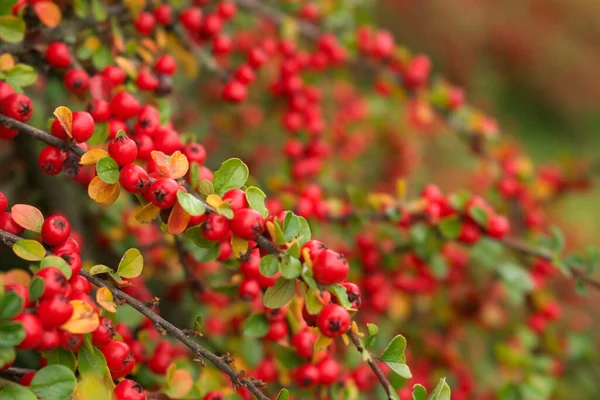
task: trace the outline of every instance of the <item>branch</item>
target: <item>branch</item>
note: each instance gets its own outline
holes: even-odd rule
[[[260,390],[252,380],[248,378],[240,378],[244,373],[233,368],[223,359],[200,345],[194,341],[183,331],[161,317],[141,302],[99,278],[91,275],[85,270],[81,270],[80,274],[90,282],[99,287],[105,287],[112,293],[114,297],[123,300],[128,304],[150,320],[156,325],[162,327],[165,331],[188,347],[196,355],[207,359],[213,363],[217,368],[227,374],[235,387],[246,386],[258,400],[270,400]],[[7,246],[11,246],[22,238],[0,229],[0,238]]]
[[[392,394],[394,389],[392,387],[389,381],[383,372],[380,368],[377,362],[372,357],[369,352],[369,356],[368,364],[384,389],[389,399],[393,399],[394,398]],[[355,333],[350,330],[346,333],[353,343],[358,351],[362,354],[364,351],[368,352],[363,346],[359,337]]]

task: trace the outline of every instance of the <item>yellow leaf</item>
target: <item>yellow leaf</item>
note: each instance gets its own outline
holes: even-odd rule
[[[185,231],[186,228],[190,219],[190,214],[177,202],[171,211],[168,221],[167,225],[167,229],[168,233],[173,234],[179,234]]]
[[[269,220],[266,224],[267,229],[270,235],[272,240],[274,241],[278,240],[276,238],[276,234],[275,227],[274,223],[270,221]]]
[[[102,44],[102,42],[95,36],[90,36],[84,41],[83,46],[92,52],[96,51]]]
[[[155,43],[151,39],[147,38],[142,38],[139,42],[140,44],[150,51],[150,52],[155,53],[159,50],[158,49]]]
[[[104,382],[92,376],[86,376],[78,382],[73,395],[73,400],[104,400],[113,398],[113,389],[109,386],[108,382]]]
[[[398,199],[405,199],[407,191],[407,184],[406,179],[402,178],[396,181],[396,192]]]
[[[232,236],[231,241],[231,245],[234,256],[234,257],[239,258],[245,254],[247,252],[249,245],[248,241],[241,239],[236,236]]]
[[[115,57],[115,62],[130,78],[135,79],[137,76],[137,69],[133,62],[130,60],[126,58],[120,56],[116,56],[118,57]]]
[[[117,312],[116,304],[115,304],[113,295],[108,288],[102,286],[96,293],[96,299],[97,303],[101,306],[107,311],[113,313]]]
[[[148,51],[142,47],[137,45],[136,49],[137,53],[143,61],[147,64],[152,64],[153,60],[153,55]]]
[[[120,192],[120,187],[119,183],[112,184],[108,184],[103,181],[97,176],[93,178],[88,187],[88,195],[94,200],[98,203],[103,204],[110,204],[114,203],[119,196]]]
[[[14,66],[15,64],[14,59],[11,54],[7,53],[0,55],[0,71],[7,71],[11,70]]]
[[[332,338],[329,338],[323,335],[320,335],[315,342],[314,347],[314,352],[317,353],[320,351],[324,350],[330,345],[333,340]]]
[[[142,223],[149,223],[155,219],[156,219],[160,212],[160,208],[151,203],[147,203],[135,216],[136,220]]]
[[[55,109],[54,114],[57,118],[69,138],[72,138],[72,113],[70,109],[64,106],[60,106]]]
[[[140,13],[146,8],[146,0],[125,0],[124,2],[126,6],[129,10],[131,14],[135,17]]]
[[[192,390],[193,386],[193,380],[190,373],[184,369],[176,369],[176,365],[174,363],[169,366],[167,373],[167,379],[165,393],[171,398],[175,399],[179,399],[184,397]]]
[[[312,268],[312,260],[310,256],[310,250],[307,246],[306,248],[302,249],[302,256],[304,261],[305,259],[305,263],[311,268]]]
[[[73,300],[70,302],[73,307],[73,313],[70,319],[64,324],[60,328],[70,333],[79,334],[91,333],[97,329],[99,325],[99,316],[91,305],[81,300]]]
[[[26,271],[22,269],[11,269],[4,274],[4,284],[22,284],[28,286],[31,280],[31,275]]]
[[[170,158],[169,162],[171,169],[169,177],[173,179],[178,179],[186,175],[188,171],[189,167],[189,163],[187,157],[179,151],[176,151]]]
[[[341,336],[343,341],[346,346],[350,345],[349,344],[349,339],[347,335],[345,334],[344,334]]]
[[[159,49],[164,49],[166,46],[167,42],[167,38],[166,31],[161,27],[157,27],[155,32],[156,40],[157,45]]]
[[[83,165],[91,165],[95,164],[102,158],[109,156],[107,152],[101,149],[93,149],[88,151],[81,157],[80,164]]]
[[[215,194],[212,194],[206,197],[206,203],[216,209],[223,203],[223,200],[219,196]]]
[[[167,37],[167,47],[172,55],[173,55],[178,62],[178,65],[182,65],[184,71],[189,78],[194,78],[198,73],[198,65],[194,56],[194,55],[183,47],[177,37],[170,33]]]
[[[51,28],[55,28],[61,22],[62,16],[60,8],[57,5],[50,1],[36,2],[33,7],[38,17],[43,24]]]

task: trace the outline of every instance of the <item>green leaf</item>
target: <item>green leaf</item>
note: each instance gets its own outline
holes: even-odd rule
[[[94,347],[92,352],[85,346],[83,346],[78,353],[78,370],[82,377],[90,376],[94,376],[101,379],[107,372],[107,363],[103,353],[98,349]]]
[[[298,241],[294,241],[292,245],[288,248],[287,253],[291,256],[299,259],[301,256],[301,249],[300,245]]]
[[[440,380],[429,396],[428,395],[427,400],[451,400],[451,392],[450,388],[446,382],[444,377],[440,379]]]
[[[0,38],[7,42],[12,43],[17,43],[22,41],[23,39],[26,27],[25,23],[23,19],[15,16],[9,15],[4,16],[0,16]]]
[[[296,284],[295,280],[289,280],[282,277],[277,279],[274,286],[268,288],[265,293],[263,297],[263,302],[264,306],[268,307],[273,309],[282,307],[288,303],[292,298],[296,292]]]
[[[386,362],[386,366],[387,364],[393,372],[406,379],[408,379],[412,378],[412,374],[408,366],[404,363]]]
[[[305,294],[305,305],[307,310],[309,314],[314,315],[318,314],[323,307],[323,303],[319,299],[319,288],[309,288]]]
[[[282,245],[286,243],[283,230],[281,226],[281,224],[278,218],[274,219],[274,224],[276,236],[276,243],[280,245]]]
[[[301,216],[299,216],[300,226],[298,234],[298,239],[301,245],[302,245],[311,239],[311,231],[310,226],[305,218]]]
[[[32,66],[24,64],[17,64],[10,70],[5,73],[6,81],[9,84],[14,87],[18,87],[20,88],[32,85],[37,79],[37,74],[35,70]]]
[[[19,385],[10,385],[3,388],[0,392],[0,399],[5,400],[37,400],[36,396],[29,388]]]
[[[480,207],[474,206],[469,209],[469,216],[478,224],[483,228],[487,228],[489,220],[489,216],[488,215],[484,209]]]
[[[93,146],[98,146],[104,143],[108,137],[109,125],[105,121],[101,123],[96,123],[94,132],[91,138],[87,142],[88,145]]]
[[[403,335],[396,335],[388,345],[379,360],[386,362],[401,363],[405,363],[406,359],[405,352],[407,342]]]
[[[277,400],[288,400],[289,398],[289,392],[288,390],[284,388],[283,390],[282,388],[278,395],[276,399]]]
[[[0,2],[0,15],[3,15],[8,14],[11,12],[11,8],[17,3],[17,0],[2,0],[4,1]]]
[[[217,213],[224,216],[230,220],[234,218],[234,213],[232,209],[230,204],[226,202],[224,202],[219,205],[217,209]]]
[[[415,400],[426,400],[427,392],[424,386],[423,386],[419,384],[415,384],[413,387],[412,399]]]
[[[289,369],[297,368],[306,362],[301,358],[299,356],[294,348],[278,345],[275,350],[277,360],[279,361],[284,368]]]
[[[438,225],[439,230],[444,238],[448,240],[454,240],[458,238],[461,232],[462,224],[457,215],[453,215],[441,219]]]
[[[118,275],[124,278],[134,278],[140,275],[143,269],[143,259],[142,255],[139,250],[135,248],[131,248],[126,251],[119,264],[117,271]]]
[[[25,332],[21,323],[14,321],[9,322],[4,322],[0,323],[0,346],[5,347],[13,347],[19,345],[25,338]]]
[[[340,305],[345,308],[347,309],[352,308],[352,304],[351,303],[348,299],[346,288],[341,285],[342,284],[333,284],[335,285],[330,285],[325,288],[334,295],[338,300]]]
[[[77,380],[73,372],[68,367],[61,365],[50,365],[43,368],[37,372],[31,382],[30,387],[41,400],[66,400],[71,397],[77,384]]]
[[[238,158],[231,158],[222,163],[221,167],[214,173],[212,182],[216,193],[221,195],[229,190],[241,188],[246,183],[249,173],[248,167]]]
[[[206,262],[214,260],[218,257],[219,252],[219,248],[220,247],[216,246],[211,248],[189,247],[189,251],[196,261],[202,262]]]
[[[379,330],[378,326],[372,323],[367,323],[368,335],[368,336],[365,340],[365,346],[368,347],[372,347],[374,344],[376,339],[377,333],[378,335]]]
[[[179,203],[183,209],[187,211],[190,215],[195,216],[199,216],[204,214],[206,210],[204,203],[193,195],[179,190],[177,193],[177,198]]]
[[[43,293],[45,286],[44,280],[38,276],[34,276],[31,281],[29,285],[29,292],[30,302],[34,302],[40,298]]]
[[[434,277],[439,279],[443,279],[447,277],[449,272],[448,265],[444,257],[440,254],[434,254],[431,258],[429,262],[430,269]]]
[[[48,362],[47,366],[48,365],[63,365],[67,366],[70,370],[74,372],[77,365],[77,361],[74,352],[60,348],[56,348],[46,354],[46,358]]]
[[[106,20],[107,18],[107,13],[102,4],[100,0],[92,0],[92,13],[96,21],[97,21],[101,22]]]
[[[64,274],[67,279],[70,279],[72,275],[72,271],[68,263],[61,257],[53,255],[50,255],[43,258],[40,265],[40,269],[51,267],[58,268]]]
[[[120,174],[118,165],[116,161],[110,157],[103,157],[97,162],[96,167],[96,171],[99,178],[104,182],[110,184],[114,184],[118,182]]]
[[[265,205],[265,201],[266,195],[261,189],[254,186],[250,186],[246,191],[246,197],[249,204],[251,208],[259,212],[265,219],[268,215],[268,211]]]
[[[80,18],[84,18],[88,17],[90,13],[90,9],[88,0],[74,0],[73,3],[73,8],[76,15]]]
[[[16,356],[15,349],[12,347],[0,347],[0,368],[1,368],[14,361]]]
[[[464,209],[468,203],[472,196],[471,192],[465,190],[461,190],[455,193],[450,196],[449,201],[450,205],[455,209],[460,211]]]
[[[294,279],[298,278],[301,274],[302,270],[302,264],[299,259],[298,259],[288,255],[284,256],[280,265],[279,266],[281,274],[284,278],[290,279]]]
[[[269,325],[268,321],[265,316],[261,313],[255,313],[250,316],[244,323],[242,332],[246,336],[258,338],[265,336],[269,329]]]
[[[96,69],[101,70],[112,62],[112,55],[109,48],[106,46],[102,45],[93,52],[92,60],[93,64]]]
[[[201,315],[197,315],[194,322],[194,330],[197,332],[201,332],[202,328],[202,319]]]
[[[8,291],[0,298],[0,319],[5,320],[11,319],[19,313],[23,305],[23,301],[22,297],[15,293],[16,292]]]
[[[187,229],[184,235],[193,242],[197,247],[204,248],[213,248],[217,246],[218,242],[214,241],[207,240],[202,234],[202,230],[201,226],[194,226],[194,227]]]
[[[298,217],[291,212],[287,212],[284,222],[283,226],[284,236],[285,242],[289,241],[297,235],[300,229],[300,221]]]
[[[308,286],[308,287],[313,289],[318,290],[318,286],[313,276],[313,274],[312,269],[307,266],[303,263],[303,268],[301,274],[301,276],[304,281]]]
[[[164,98],[160,98],[162,99],[158,99],[158,108],[160,119],[160,124],[163,125],[167,123],[171,119],[172,111],[171,103],[168,99]],[[196,164],[197,169],[199,164],[195,163],[193,163]],[[197,182],[197,178],[196,180],[193,182]]]
[[[23,239],[16,242],[12,247],[14,252],[18,257],[28,261],[38,261],[42,259],[46,253],[46,251],[41,243],[34,240]]]
[[[207,196],[215,193],[215,190],[213,185],[211,181],[204,179],[199,182],[198,186],[198,190],[200,194],[206,197]],[[192,163],[192,166],[197,165],[196,163]]]
[[[279,262],[278,257],[272,254],[269,254],[261,258],[259,267],[261,274],[267,277],[271,277],[277,274]]]
[[[98,274],[114,272],[111,268],[105,265],[99,264],[98,265],[94,265],[90,270],[90,275],[98,275]]]

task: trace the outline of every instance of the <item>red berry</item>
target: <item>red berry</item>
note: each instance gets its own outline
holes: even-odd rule
[[[182,152],[187,158],[189,162],[195,162],[199,164],[203,164],[206,159],[206,152],[205,148],[201,145],[196,143],[191,144],[187,145],[183,148]]]
[[[0,103],[10,95],[15,94],[14,90],[11,85],[6,82],[2,81],[0,81]]]
[[[69,279],[69,283],[73,291],[79,291],[83,293],[89,293],[91,290],[91,285],[89,281],[88,281],[82,276],[78,274],[74,274],[70,280]]]
[[[13,320],[22,324],[25,333],[25,337],[21,343],[17,347],[17,349],[24,350],[28,350],[35,349],[41,342],[44,331],[43,326],[41,322],[37,316],[27,313],[22,313],[13,319]]]
[[[156,21],[155,17],[152,13],[148,12],[141,12],[137,17],[134,23],[134,27],[140,34],[144,35],[148,35],[152,34]]]
[[[104,122],[109,120],[110,116],[110,107],[108,102],[102,99],[94,98],[88,107],[88,111],[93,118],[95,122]]]
[[[5,212],[8,206],[8,200],[5,194],[1,192],[0,193],[0,213],[1,213]]]
[[[417,89],[421,87],[426,83],[429,76],[430,71],[431,67],[431,62],[427,56],[421,55],[417,55],[410,61],[404,72],[404,77],[403,75],[404,82],[404,86],[410,89]]]
[[[19,384],[23,386],[29,386],[35,375],[35,373],[38,371],[32,371],[23,375],[19,381]]]
[[[138,73],[136,80],[136,84],[140,90],[145,91],[153,91],[157,89],[159,85],[159,81],[157,77],[150,71],[145,69]]]
[[[317,385],[319,381],[319,371],[315,365],[309,364],[305,364],[297,369],[295,373],[295,378],[296,382],[300,387],[305,388],[309,388],[313,387]]]
[[[270,321],[269,328],[267,333],[264,337],[265,340],[278,341],[282,340],[288,336],[289,330],[287,323],[283,320],[278,320],[274,321]]]
[[[332,338],[338,337],[345,333],[349,329],[351,321],[350,316],[347,310],[340,306],[335,304],[328,304],[319,312],[317,319],[317,325],[321,333],[325,336]]]
[[[202,226],[202,234],[207,240],[216,241],[220,241],[226,237],[230,230],[230,221],[224,216],[220,215],[216,213],[212,213],[207,216],[203,225]]]
[[[65,43],[61,42],[52,42],[48,47],[46,51],[46,61],[52,66],[58,68],[67,68],[71,65],[72,61],[70,51],[68,47]]]
[[[114,326],[112,320],[108,318],[104,317],[101,320],[99,325],[97,329],[91,333],[92,342],[94,346],[101,348],[101,347],[107,345],[111,341],[114,336]]]
[[[322,251],[314,258],[313,265],[313,275],[317,283],[324,285],[330,285],[343,282],[346,278],[349,272],[349,266],[343,255],[332,250],[327,249]]]
[[[38,157],[38,166],[41,171],[49,175],[55,175],[59,174],[62,170],[62,166],[67,157],[66,153],[59,149],[55,147],[51,146],[47,146],[43,148]]]
[[[224,395],[222,393],[215,391],[211,391],[207,393],[206,393],[202,399],[203,400],[222,400],[224,399]]]
[[[458,239],[462,242],[466,244],[473,244],[477,242],[481,238],[481,233],[480,229],[478,225],[471,221],[468,220],[463,222],[460,233]]]
[[[170,26],[173,22],[173,15],[171,6],[167,4],[159,4],[153,11],[156,21],[160,24],[164,26]]]
[[[42,336],[40,343],[37,348],[38,351],[46,351],[55,349],[60,346],[61,342],[60,334],[58,328],[54,327],[49,327],[51,328],[46,327]]]
[[[221,18],[216,14],[210,14],[205,17],[203,21],[201,29],[201,33],[203,37],[209,38],[215,35],[221,31],[223,22]]]
[[[340,379],[341,369],[340,365],[335,359],[331,358],[327,358],[318,364],[317,366],[319,370],[319,384],[326,386],[331,385],[336,382]]]
[[[115,400],[145,400],[147,396],[146,392],[137,382],[130,380],[125,380],[121,381],[114,389],[114,393]]]
[[[236,80],[230,80],[225,86],[223,92],[223,98],[228,101],[236,103],[241,103],[246,99],[247,95],[247,89],[245,85],[240,82]]]
[[[258,211],[248,208],[242,208],[234,212],[234,217],[231,222],[231,230],[234,235],[245,240],[253,240],[262,234],[265,228],[265,219]]]
[[[69,320],[73,312],[73,307],[67,298],[63,295],[58,294],[51,297],[46,298],[40,301],[36,311],[39,318],[45,327],[59,327]]]
[[[256,75],[252,67],[247,64],[243,64],[236,70],[234,74],[234,78],[238,80],[240,82],[245,85],[251,84],[256,78]]]
[[[64,76],[64,83],[68,90],[69,90],[75,94],[80,94],[84,92],[88,89],[89,85],[89,76],[84,70],[80,69],[70,69]]]
[[[121,135],[109,142],[108,148],[108,152],[110,156],[116,161],[118,165],[122,167],[131,164],[136,160],[138,151],[136,143],[131,139],[125,135]]]
[[[198,7],[189,7],[181,12],[179,19],[181,23],[187,30],[192,31],[199,31],[202,26],[202,18],[203,14],[201,9]]]
[[[74,250],[63,250],[55,254],[65,260],[70,267],[72,273],[71,277],[78,275],[81,270],[82,265],[81,260],[79,253]]]
[[[24,232],[24,228],[17,224],[12,217],[11,212],[5,212],[0,214],[0,229],[6,231],[15,235],[19,235]]]
[[[108,344],[101,348],[101,350],[105,357],[112,378],[115,379],[121,378],[129,374],[133,369],[135,365],[135,360],[128,345],[121,341],[115,340],[111,340]]]
[[[161,178],[152,183],[149,188],[150,200],[153,204],[160,208],[164,209],[169,208],[173,206],[177,200],[177,192],[181,186],[175,180],[168,178]]]
[[[42,240],[47,244],[51,246],[57,246],[65,242],[71,233],[71,229],[69,221],[64,216],[60,215],[54,215],[45,219],[41,230]]]
[[[314,345],[316,340],[315,334],[308,330],[303,330],[293,335],[291,339],[291,344],[296,350],[299,356],[306,358],[312,357],[314,349]]]
[[[252,49],[251,49],[248,55],[247,61],[250,66],[255,69],[259,68],[261,66],[267,61],[268,57],[267,54],[260,48],[256,47]]]
[[[232,41],[228,36],[224,35],[218,35],[214,37],[212,44],[212,50],[214,54],[219,55],[223,55],[227,54],[231,51],[232,47]]]
[[[304,244],[301,249],[301,254],[304,262],[308,261],[304,258],[305,250],[306,249],[307,249],[309,254],[310,259],[313,260],[322,252],[326,249],[325,245],[321,242],[317,240],[311,239]]]
[[[26,96],[22,94],[16,93],[7,96],[0,104],[0,112],[5,115],[9,117],[17,120],[23,122],[27,122],[31,118],[33,111],[33,106],[31,100]]]
[[[248,208],[249,205],[246,197],[246,193],[240,189],[233,189],[226,192],[222,197],[222,199],[230,204],[231,208],[234,212],[244,208]]]
[[[495,215],[489,218],[487,229],[487,232],[490,236],[498,239],[502,238],[507,235],[510,229],[510,224],[507,218],[503,216],[499,215]]]
[[[237,11],[237,7],[236,6],[233,2],[229,1],[224,1],[220,3],[219,3],[217,7],[217,13],[222,19],[227,20],[228,20],[234,17]]]
[[[82,143],[86,141],[93,135],[95,127],[95,123],[93,118],[91,114],[87,112],[83,111],[76,111],[73,113],[72,124],[72,135],[77,143]]]
[[[172,354],[172,345],[167,341],[160,341],[156,347],[154,355],[149,359],[148,364],[149,369],[156,374],[162,375],[165,374],[171,362]]]
[[[113,65],[110,65],[105,67],[101,74],[112,86],[119,86],[125,81],[126,77],[125,72],[118,67]]]
[[[83,343],[83,335],[79,334],[73,334],[63,330],[59,330],[60,338],[60,345],[63,349],[71,351],[76,352],[82,347]]]
[[[177,65],[175,60],[172,56],[164,54],[160,56],[156,61],[154,65],[154,69],[157,73],[169,75],[174,75],[177,69]]]
[[[361,297],[361,293],[360,289],[356,284],[348,282],[340,284],[346,289],[346,293],[351,304],[353,309],[358,309],[360,306],[362,301]],[[334,301],[337,301],[337,298],[334,297]]]
[[[47,267],[38,271],[35,275],[38,276],[44,280],[44,290],[41,298],[46,299],[50,298],[56,295],[63,295],[67,292],[68,283],[62,271],[57,268],[53,267]]]
[[[125,91],[121,91],[114,96],[111,101],[110,104],[111,113],[119,119],[124,120],[137,116],[140,111],[140,104],[136,98],[131,94]]]
[[[258,297],[260,293],[261,288],[258,282],[254,279],[244,279],[240,284],[238,290],[238,294],[241,299],[248,301],[252,301]]]
[[[120,177],[119,181],[125,190],[131,193],[140,193],[146,189],[150,183],[149,176],[146,170],[140,166],[135,164],[130,164],[123,167],[120,173]]]

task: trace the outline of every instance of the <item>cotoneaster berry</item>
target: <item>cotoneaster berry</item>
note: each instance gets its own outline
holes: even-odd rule
[[[202,226],[202,234],[206,240],[217,241],[221,240],[226,237],[230,230],[230,221],[224,216],[220,215],[216,213],[213,213],[207,216]]]
[[[109,142],[108,147],[108,152],[110,156],[116,161],[118,165],[122,167],[132,163],[136,160],[137,156],[138,149],[136,143],[131,139],[125,135],[121,135]]]
[[[116,400],[145,400],[147,395],[145,390],[137,383],[131,380],[125,379],[120,382],[115,388],[113,393]]]
[[[5,97],[3,101],[0,104],[0,113],[17,120],[23,122],[27,122],[31,117],[33,113],[33,105],[29,97],[19,93],[14,93]]]
[[[69,320],[73,312],[73,307],[67,298],[63,294],[58,294],[51,297],[47,297],[40,302],[36,310],[37,315],[45,327],[59,327]]]
[[[338,337],[345,333],[349,329],[351,321],[348,311],[336,304],[329,304],[320,311],[317,318],[317,325],[321,333],[325,336],[332,338]]]
[[[237,80],[232,80],[226,84],[223,90],[223,98],[228,101],[235,103],[240,103],[246,100],[247,96],[247,89],[244,84]]]
[[[130,164],[124,166],[120,172],[120,176],[119,181],[123,188],[127,191],[131,193],[140,193],[148,187],[150,183],[150,178],[146,170],[140,166],[135,164]],[[137,151],[137,145],[136,148]]]
[[[295,373],[295,380],[298,385],[303,388],[311,388],[315,386],[319,383],[319,371],[315,365],[309,364],[305,364],[297,369]]]
[[[69,90],[75,94],[81,94],[87,90],[89,86],[89,76],[84,70],[75,68],[68,71],[64,76],[64,83],[68,90]]]
[[[138,100],[131,94],[125,91],[121,91],[114,96],[110,102],[110,109],[112,114],[116,117],[122,120],[126,120],[133,117],[137,116],[140,110],[140,104]]]
[[[72,61],[70,51],[68,47],[65,43],[61,42],[54,42],[49,44],[47,49],[45,58],[46,58],[47,63],[56,68],[67,68],[71,65]]]
[[[54,215],[45,219],[42,228],[41,232],[42,236],[42,240],[47,244],[51,246],[57,246],[65,242],[71,233],[71,229],[69,221],[64,216],[60,215]]]
[[[258,211],[248,208],[243,208],[234,212],[234,216],[230,224],[232,233],[239,238],[246,240],[253,240],[262,234],[265,229],[265,219]]]
[[[308,358],[312,357],[314,349],[316,338],[314,334],[308,330],[303,330],[293,335],[291,339],[291,344],[296,350],[296,351],[300,357]]]
[[[28,306],[30,297],[29,296],[29,289],[25,285],[17,283],[12,283],[4,285],[4,290],[7,292],[12,292],[16,293],[20,298],[21,296],[22,302],[19,311],[21,312]]]
[[[249,206],[247,201],[246,194],[243,190],[239,189],[233,189],[226,192],[222,197],[222,199],[230,204],[231,208],[234,212]]]
[[[157,23],[158,23],[164,26],[170,26],[173,22],[173,14],[172,7],[167,4],[161,4],[154,8],[153,13],[156,19]]]
[[[184,27],[190,31],[198,31],[201,29],[203,16],[202,10],[198,7],[189,7],[182,11],[179,16],[179,20]]]
[[[173,206],[177,200],[177,191],[179,190],[180,186],[175,180],[167,178],[161,178],[152,183],[147,190],[149,190],[149,197],[151,202],[158,207],[164,209],[169,208]]]
[[[20,235],[24,230],[24,228],[17,224],[12,217],[12,214],[9,212],[5,212],[0,214],[0,229],[4,230],[12,234],[16,235]]]
[[[327,249],[318,253],[318,254],[313,261],[313,275],[317,283],[324,285],[330,285],[343,282],[346,278],[349,272],[349,265],[343,255],[332,250]]]
[[[154,28],[156,22],[156,18],[152,13],[148,12],[141,12],[137,17],[134,22],[134,26],[138,33],[145,35],[150,35]]]
[[[59,149],[55,147],[51,146],[47,146],[43,148],[38,157],[38,166],[43,173],[50,175],[55,175],[59,174],[62,170],[62,166],[65,161],[67,157],[66,153]]]
[[[124,342],[117,340],[112,340],[100,349],[104,355],[112,378],[115,379],[121,378],[129,374],[133,369],[135,365],[135,360],[128,345]]]
[[[109,65],[104,68],[101,74],[102,74],[103,78],[107,80],[111,85],[116,87],[125,82],[126,76],[124,71],[118,67],[113,65]]]
[[[319,384],[326,386],[331,385],[340,380],[341,376],[340,375],[342,371],[340,364],[334,358],[330,357],[320,362],[317,366],[319,373]]]
[[[21,343],[17,347],[17,349],[24,350],[28,350],[35,349],[41,342],[44,331],[42,323],[38,317],[32,314],[28,313],[22,313],[14,318],[13,320],[22,324],[25,333],[25,337]]]
[[[62,271],[57,268],[53,267],[46,267],[38,271],[35,275],[43,279],[44,281],[44,289],[41,298],[44,299],[50,298],[56,295],[64,295],[67,290],[68,283]]]
[[[76,352],[83,346],[83,335],[79,334],[74,334],[63,330],[59,330],[60,336],[60,342],[61,342],[60,346],[65,350]]]
[[[154,64],[154,68],[155,72],[162,74],[170,75],[174,75],[177,70],[177,65],[175,60],[171,55],[164,54],[157,58]]]

